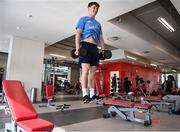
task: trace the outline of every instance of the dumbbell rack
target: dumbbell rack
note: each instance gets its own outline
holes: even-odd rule
[[[115,92],[114,87],[112,83],[112,78],[111,80],[110,84],[111,82],[110,94],[112,97],[113,95],[114,97],[115,93],[120,92],[121,86],[120,80],[121,81],[119,77],[117,78],[116,79],[116,90]]]

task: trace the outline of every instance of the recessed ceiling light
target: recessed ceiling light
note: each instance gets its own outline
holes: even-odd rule
[[[121,21],[121,17],[120,16],[116,18],[116,22],[120,23]]]
[[[116,41],[120,39],[121,38],[117,36],[113,36],[106,39],[111,42],[112,42]]]
[[[26,16],[30,18],[34,17],[33,16],[32,14],[27,14]]]
[[[167,59],[162,58],[158,60],[162,61],[165,61]]]
[[[157,67],[157,65],[152,63],[149,65]]]
[[[144,51],[141,53],[147,54],[151,52],[147,50],[145,51]]]
[[[18,26],[15,28],[18,30],[20,30],[20,27]]]

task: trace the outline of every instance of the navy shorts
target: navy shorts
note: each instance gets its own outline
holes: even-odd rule
[[[90,66],[99,66],[99,54],[98,50],[97,45],[89,43],[90,42],[81,42],[81,48],[85,48],[87,52],[87,55],[85,56],[79,56],[79,64],[86,63],[90,64]]]

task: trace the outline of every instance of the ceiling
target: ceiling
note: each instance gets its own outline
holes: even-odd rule
[[[180,4],[180,0],[160,0],[156,1],[152,0],[96,0],[101,6],[98,14],[96,18],[102,24],[104,39],[105,39],[106,47],[112,50],[117,49],[122,49],[137,57],[143,58],[166,68],[180,68],[180,44],[179,46],[180,38],[179,33],[180,29],[179,22]],[[70,50],[74,47],[74,40],[75,26],[80,16],[87,15],[87,4],[90,0],[0,0],[0,16],[1,20],[0,25],[0,52],[8,52],[9,35],[19,36],[28,39],[44,42],[45,46],[45,57],[49,57],[49,53],[61,54],[67,56],[67,60],[72,60],[69,55]],[[163,16],[172,24],[175,29],[175,33],[171,33],[162,26],[156,19]],[[121,38],[116,41],[111,41],[108,39],[115,36]]]

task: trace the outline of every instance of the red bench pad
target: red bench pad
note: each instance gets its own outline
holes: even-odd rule
[[[102,97],[106,97],[106,94],[100,94],[97,96]]]
[[[133,107],[133,105],[134,103],[126,101],[114,100],[104,100],[103,102],[106,104],[112,105],[116,105],[126,107]]]
[[[53,129],[54,127],[54,125],[48,121],[38,118],[35,119],[27,120],[17,122],[18,125],[26,131],[29,131],[27,132],[32,131],[43,131],[41,130],[45,131],[49,131]]]
[[[7,101],[9,105],[10,109],[12,113],[12,118],[16,121],[26,120],[36,118],[38,116],[29,99],[20,81],[14,80],[3,80],[2,85],[3,85],[3,89],[6,96]]]
[[[129,95],[125,92],[116,92],[118,93],[114,93],[117,95]]]
[[[137,103],[125,101],[115,100],[104,100],[103,102],[105,103],[103,104],[114,105],[126,107],[143,108],[141,109],[149,109],[154,105],[148,104]]]
[[[49,99],[54,99],[53,86],[51,85],[46,85],[46,98]]]
[[[161,97],[150,96],[146,96],[145,98],[144,96],[144,100],[149,101],[154,101],[161,102],[162,101]]]
[[[151,109],[153,105],[149,104],[138,103],[134,103],[134,107],[137,108],[147,109]]]

